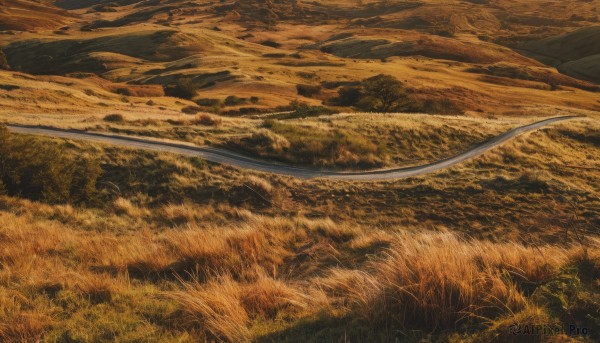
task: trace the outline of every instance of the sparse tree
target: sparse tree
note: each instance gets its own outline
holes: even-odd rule
[[[402,100],[406,98],[406,94],[403,88],[402,82],[392,76],[382,74],[370,78],[363,81],[364,94],[366,99],[363,97],[360,102],[363,106],[368,105],[372,110],[384,112],[390,112],[396,110],[400,107]]]

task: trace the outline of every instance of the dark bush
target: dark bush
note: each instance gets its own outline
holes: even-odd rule
[[[202,98],[197,100],[196,99],[196,104],[200,105],[198,106],[210,107],[219,106],[221,103],[222,102],[218,99],[206,98]]]
[[[302,118],[311,117],[329,114],[333,113],[329,108],[321,106],[312,106],[306,103],[298,101],[293,101],[287,106],[277,108],[278,111],[286,111],[291,113],[282,114],[277,116],[278,119],[283,119]]]
[[[20,89],[20,86],[4,84],[2,84],[1,86],[0,84],[0,89],[2,90],[9,91],[16,90]]]
[[[120,123],[124,122],[125,120],[122,114],[109,114],[102,119],[107,122]]]
[[[237,97],[237,96],[232,95],[230,96],[229,96],[225,99],[224,104],[227,106],[237,106],[246,103],[246,99]]]
[[[355,106],[360,100],[363,95],[363,91],[360,87],[349,86],[343,87],[338,91],[339,97],[338,95],[337,103],[342,106]]]
[[[185,99],[192,99],[196,94],[201,87],[199,83],[195,81],[191,78],[180,78],[176,84],[167,86],[165,89],[165,95],[170,96],[177,97]]]
[[[267,40],[261,43],[261,44],[265,46],[276,48],[282,47],[281,46],[281,44],[276,42],[272,40]]]
[[[0,48],[0,70],[10,70],[10,66],[9,65],[6,57],[3,51]]]
[[[117,88],[115,91],[116,94],[130,96],[132,95],[129,90],[128,88]]]
[[[285,58],[287,55],[284,53],[266,53],[268,54],[263,54],[262,57],[269,58]]]
[[[299,95],[311,98],[317,95],[321,92],[321,86],[316,85],[312,85],[300,84],[296,86],[297,92]]]
[[[233,116],[240,115],[246,115],[264,113],[267,111],[264,109],[259,108],[255,107],[240,107],[242,108],[230,110],[222,112],[224,114]]]
[[[190,114],[191,115],[196,114],[202,110],[202,109],[196,106],[186,106],[181,109],[182,112],[186,114]]]

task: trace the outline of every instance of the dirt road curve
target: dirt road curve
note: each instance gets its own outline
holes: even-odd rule
[[[577,118],[578,117],[555,117],[513,129],[450,158],[419,166],[381,170],[353,172],[333,171],[295,167],[245,156],[221,149],[209,147],[202,147],[176,142],[165,142],[129,136],[119,136],[76,130],[67,130],[35,126],[7,125],[8,129],[15,133],[47,136],[122,146],[134,149],[140,149],[199,157],[212,162],[235,166],[240,168],[256,170],[285,175],[306,179],[319,178],[353,181],[372,181],[397,179],[422,175],[438,171],[458,164],[464,161],[478,156],[521,134],[532,131],[556,122]]]

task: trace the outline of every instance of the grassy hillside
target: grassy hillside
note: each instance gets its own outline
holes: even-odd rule
[[[590,120],[558,126],[527,135],[470,163],[432,176],[372,184],[296,180],[212,165],[193,159],[54,140],[9,136],[3,147],[33,143],[57,147],[63,156],[76,155],[99,163],[102,169],[94,190],[84,201],[24,200],[34,194],[27,191],[17,198],[12,190],[0,197],[1,246],[0,297],[2,304],[0,335],[4,340],[165,341],[274,341],[322,340],[379,341],[397,338],[417,340],[432,334],[438,340],[502,341],[510,336],[510,326],[515,322],[561,327],[566,321],[594,331],[583,340],[596,341],[599,265],[597,229],[598,223],[598,124]],[[35,162],[26,149],[14,152]],[[4,165],[14,156],[1,153]],[[556,339],[570,339],[565,333]]]
[[[557,69],[567,74],[598,83],[600,79],[598,71],[600,70],[600,44],[597,43],[600,36],[600,26],[593,26],[584,28],[558,36],[546,38],[542,40],[526,43],[522,47],[526,52],[543,62],[557,67]]]
[[[0,3],[0,30],[14,30],[23,31],[37,29],[57,29],[64,25],[72,20],[72,16],[67,12],[62,10],[42,1],[14,0],[2,0]]]
[[[376,0],[222,0],[0,0],[0,342],[526,342],[600,342],[600,113],[598,27],[600,9],[598,0],[414,0],[398,1]],[[201,159],[76,141],[11,134],[1,126],[6,123],[95,131],[223,148],[273,162],[315,168],[358,170],[419,165],[448,158],[513,128],[552,116],[581,117],[525,134],[474,159],[430,175],[379,182],[346,182],[323,179],[304,180],[209,163]],[[546,332],[514,336],[514,330],[530,330],[533,326]],[[570,336],[570,324],[581,330]]]

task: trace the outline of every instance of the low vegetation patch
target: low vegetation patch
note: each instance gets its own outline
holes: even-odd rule
[[[5,128],[0,127],[0,194],[3,193],[35,200],[41,200],[53,203],[75,202],[76,203],[93,201],[96,195],[96,183],[101,173],[101,168],[96,160],[82,156],[75,158],[66,154],[55,144],[47,144],[34,138],[10,134]]]
[[[262,156],[276,159],[296,164],[309,164],[318,166],[357,167],[373,167],[382,165],[385,157],[380,148],[357,132],[340,129],[327,130],[317,127],[305,127],[283,123],[275,120],[269,120],[264,123],[263,128],[256,131],[249,137],[230,142],[230,145]]]

